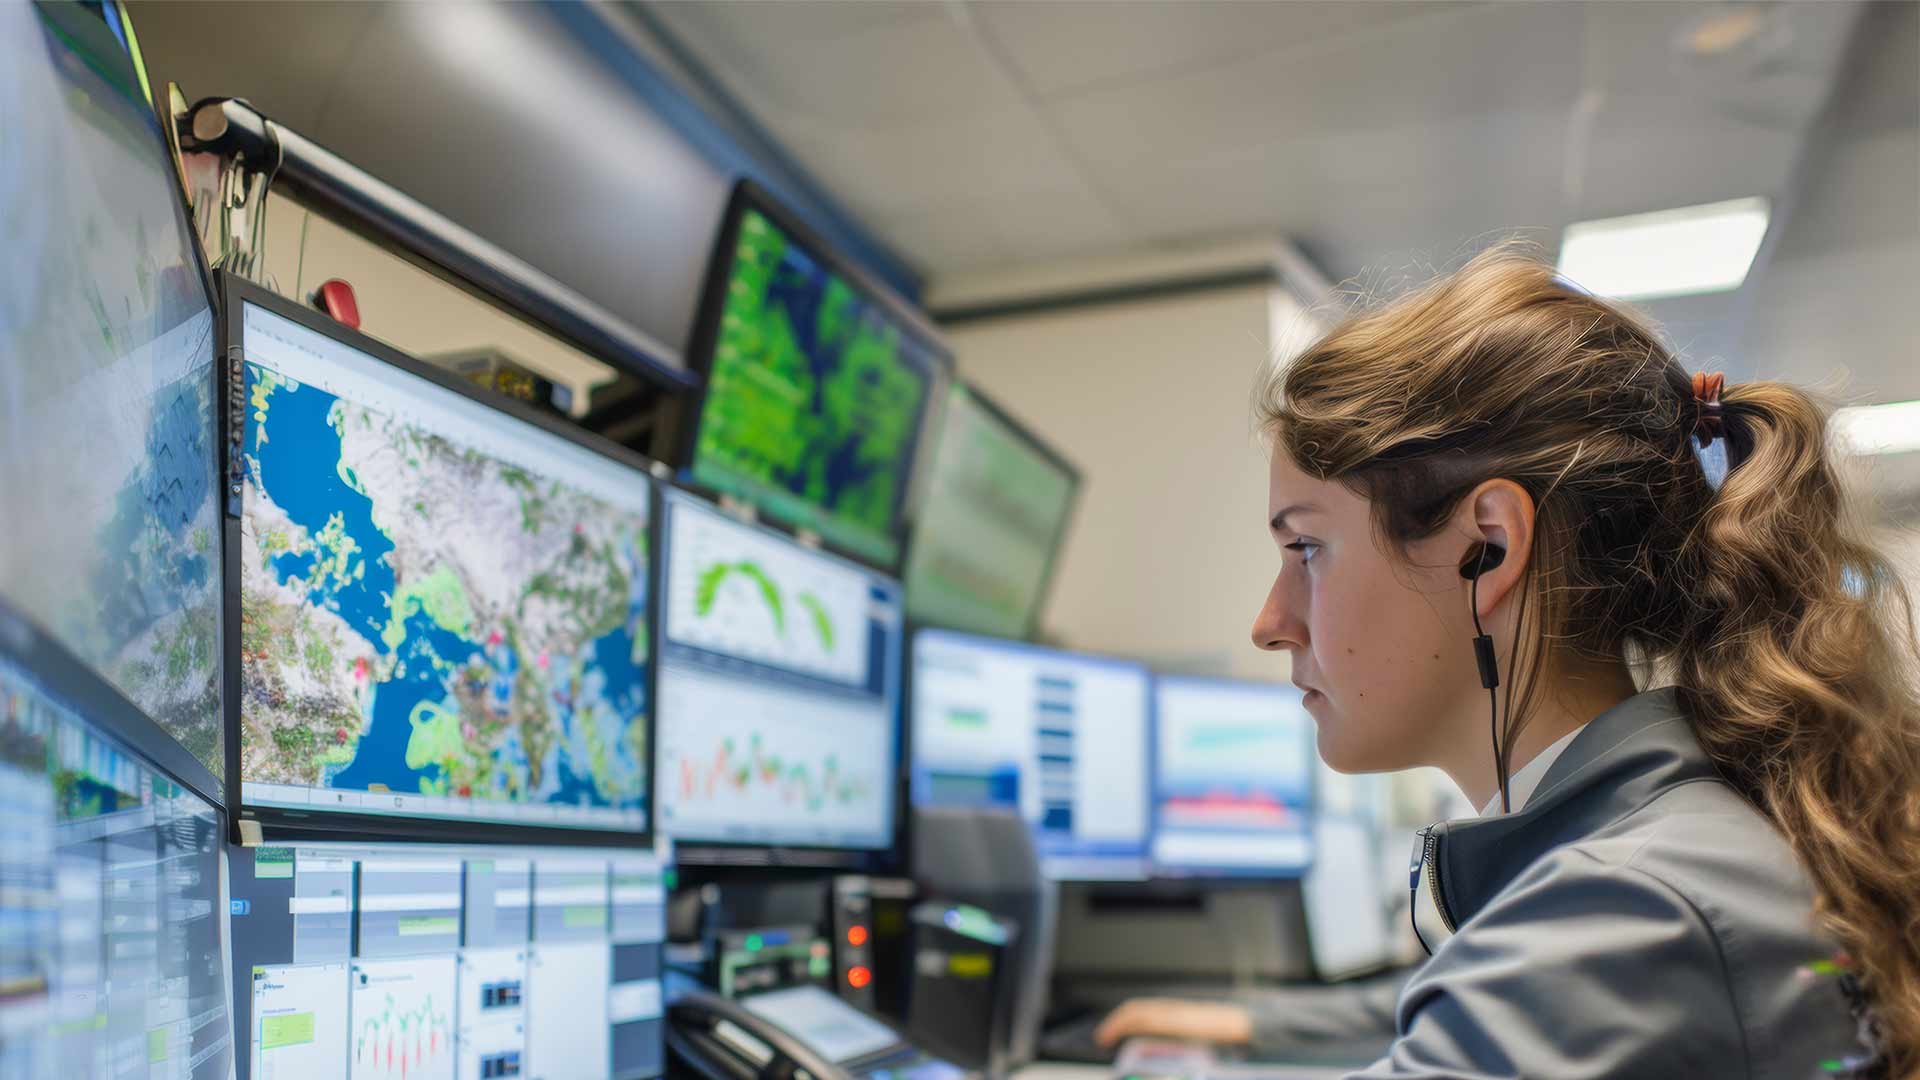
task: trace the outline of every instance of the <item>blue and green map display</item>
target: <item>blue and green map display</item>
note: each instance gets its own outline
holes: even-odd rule
[[[465,816],[515,818],[512,804],[569,808],[554,824],[613,827],[641,822],[647,802],[646,681],[649,534],[642,476],[631,478],[639,503],[619,505],[419,425],[250,363],[241,565],[242,779],[251,788],[264,784],[424,796]]]
[[[870,560],[889,564],[897,558],[896,520],[909,478],[920,419],[931,388],[934,359],[927,345],[903,330],[897,318],[823,265],[765,216],[750,209],[742,212],[691,468],[694,481],[742,499]]]

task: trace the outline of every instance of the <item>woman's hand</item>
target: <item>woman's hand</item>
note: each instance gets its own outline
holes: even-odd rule
[[[1252,1019],[1243,1007],[1229,1003],[1190,1001],[1165,998],[1141,998],[1126,1001],[1110,1013],[1095,1031],[1095,1040],[1103,1047],[1112,1046],[1124,1039],[1137,1036],[1148,1036],[1195,1040],[1219,1044],[1245,1044],[1252,1039]]]

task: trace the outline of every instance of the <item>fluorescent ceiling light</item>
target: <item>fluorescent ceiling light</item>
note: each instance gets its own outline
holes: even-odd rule
[[[1768,200],[1759,196],[1718,203],[1576,223],[1565,228],[1557,268],[1559,273],[1593,294],[1622,299],[1649,299],[1738,289],[1744,280],[1766,232],[1770,211]]]
[[[1832,435],[1854,453],[1864,455],[1896,454],[1920,450],[1920,400],[1843,408],[1834,413],[1831,421]]]

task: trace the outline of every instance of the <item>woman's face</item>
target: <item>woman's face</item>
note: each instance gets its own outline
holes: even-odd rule
[[[1282,450],[1271,456],[1268,517],[1282,565],[1253,627],[1254,644],[1291,655],[1293,683],[1306,692],[1305,706],[1316,722],[1321,757],[1340,772],[1377,772],[1443,762],[1476,700],[1484,723],[1484,690],[1480,687],[1472,649],[1473,628],[1460,563],[1473,540],[1449,528],[1410,546],[1404,559],[1389,554],[1376,542],[1370,503],[1340,484],[1311,478],[1295,466]]]

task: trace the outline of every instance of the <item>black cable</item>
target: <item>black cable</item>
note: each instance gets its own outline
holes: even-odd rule
[[[1486,545],[1482,545],[1471,584],[1470,613],[1476,633],[1475,645],[1480,665],[1483,684],[1489,692],[1490,730],[1498,788],[1500,794],[1503,814],[1511,813],[1509,783],[1500,730],[1497,688],[1498,684],[1497,667],[1494,662],[1491,638],[1485,633],[1478,614],[1477,589],[1489,553]]]
[[[1501,799],[1503,814],[1511,814],[1510,795],[1505,756],[1499,731],[1497,700],[1497,689],[1490,688],[1490,731],[1495,759],[1497,780]]]

